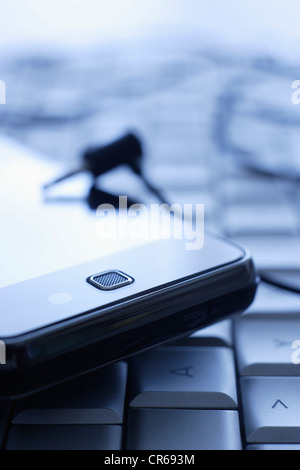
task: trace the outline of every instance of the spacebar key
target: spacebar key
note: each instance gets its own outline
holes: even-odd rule
[[[191,410],[169,409],[131,409],[129,412],[127,450],[134,450],[241,450],[241,442],[238,412],[231,410]]]

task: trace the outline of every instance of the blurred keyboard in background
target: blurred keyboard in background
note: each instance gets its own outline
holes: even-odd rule
[[[75,55],[37,54],[0,60],[1,77],[7,84],[9,98],[1,110],[0,131],[40,151],[50,158],[64,160],[67,166],[76,166],[82,150],[89,145],[106,143],[130,128],[139,132],[145,147],[145,170],[149,179],[164,192],[171,203],[205,203],[206,228],[225,234],[250,248],[263,277],[282,273],[289,287],[291,276],[299,292],[300,248],[299,228],[300,218],[300,177],[299,140],[300,108],[291,101],[293,80],[297,80],[297,67],[271,57],[201,46],[191,41],[175,44],[169,40],[155,46],[148,42],[123,47],[114,45]],[[2,445],[6,448],[151,449],[300,449],[300,416],[299,411],[300,365],[293,363],[293,342],[300,339],[300,294],[262,282],[254,304],[238,318],[230,319],[199,332],[177,344],[163,347],[110,367],[61,387],[18,402],[0,404]],[[122,195],[128,175],[122,171],[102,178],[103,187]],[[156,202],[150,194],[144,193],[145,201]]]

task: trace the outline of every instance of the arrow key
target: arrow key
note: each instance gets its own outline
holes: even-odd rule
[[[246,377],[241,379],[241,390],[244,413],[245,429],[246,439],[248,443],[300,443],[300,377]]]
[[[288,409],[288,406],[279,399],[278,398],[274,404],[273,403],[272,409],[273,409],[279,404],[285,408]]]

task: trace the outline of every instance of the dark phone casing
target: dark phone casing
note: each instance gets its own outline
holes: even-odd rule
[[[248,307],[254,299],[258,278],[250,255],[248,251],[221,237],[206,234],[202,250],[187,250],[183,240],[161,240],[144,245],[131,250],[96,260],[0,289],[2,317],[0,324],[0,337],[5,345],[5,364],[0,364],[0,396],[14,398],[24,396],[86,372],[129,357],[134,354],[188,334]]]

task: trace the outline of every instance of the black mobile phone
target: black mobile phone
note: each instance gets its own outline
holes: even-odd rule
[[[161,240],[120,253],[5,287],[0,290],[0,299],[3,314],[0,325],[0,336],[6,348],[5,364],[0,365],[0,395],[14,397],[35,391],[79,374],[127,357],[133,354],[189,333],[245,308],[252,302],[255,293],[256,275],[251,258],[247,252],[222,238],[206,235],[203,249],[195,252],[186,250],[183,244],[176,240]]]
[[[0,291],[1,318],[0,325],[0,396],[15,398],[29,394],[163,343],[180,337],[246,308],[254,298],[257,281],[256,272],[250,255],[246,250],[223,238],[205,233],[203,247],[196,250],[187,250],[185,239],[166,239],[148,240],[140,244],[136,241],[100,240],[96,236],[96,218],[83,206],[71,206],[41,203],[39,190],[52,167],[52,163],[46,164],[16,148],[6,147],[6,154],[10,153],[10,164],[3,167],[0,176],[0,192],[5,189],[5,200],[0,237],[1,254]],[[27,176],[32,183],[27,185]]]

